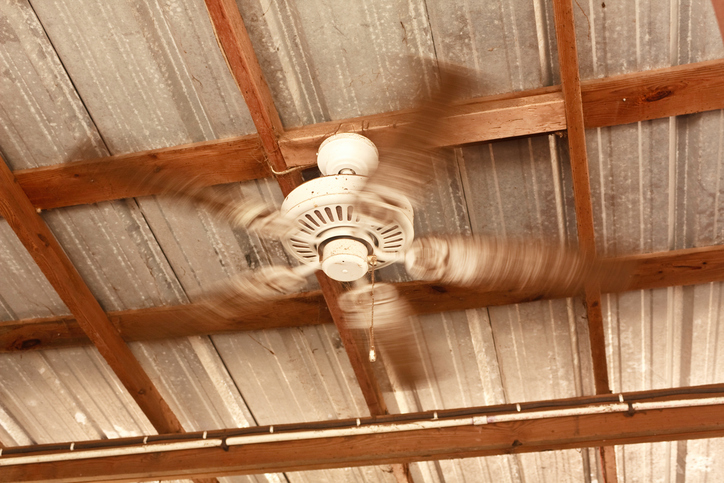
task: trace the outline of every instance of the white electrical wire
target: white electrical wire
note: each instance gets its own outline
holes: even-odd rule
[[[150,453],[154,453],[206,448],[222,446],[223,441],[219,439],[211,440],[198,440],[182,442],[168,443],[155,443],[142,446],[136,446],[82,450],[75,450],[71,452],[66,452],[40,455],[12,456],[0,458],[0,467],[4,466],[34,464],[39,463],[52,462],[98,458],[115,456]]]

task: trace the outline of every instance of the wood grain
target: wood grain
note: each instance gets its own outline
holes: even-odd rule
[[[591,352],[595,390],[597,394],[606,394],[611,392],[608,374],[605,334],[601,301],[601,291],[597,286],[587,287],[584,296],[585,307],[588,321],[589,337]]]
[[[4,161],[0,158],[0,211],[62,300],[74,316],[79,326],[92,342],[156,429],[160,432],[183,432],[182,426],[126,344],[108,319],[105,313],[43,220],[32,205]]]
[[[232,74],[244,98],[257,131],[264,152],[271,168],[278,172],[284,171],[287,167],[279,147],[278,137],[283,131],[283,127],[251,42],[235,0],[206,0],[206,4],[217,39]],[[301,182],[300,172],[294,172],[289,174],[278,176],[277,180],[285,195]]]
[[[601,472],[603,476],[603,483],[617,483],[618,479],[616,463],[615,448],[612,446],[603,446],[598,448],[601,465]]]
[[[239,331],[301,326],[333,322],[321,291],[292,295],[271,305],[265,304],[250,308],[244,316],[233,321],[205,319],[202,325],[195,316],[196,307],[192,305],[161,307],[108,313],[108,317],[125,341],[151,340]],[[642,290],[673,286],[724,281],[724,245],[615,258],[614,262],[626,261],[636,265],[631,279],[622,286],[602,286],[602,293],[632,290]],[[422,282],[406,282],[395,285],[403,298],[411,305],[417,314],[424,314],[530,302],[543,299],[541,293],[512,291],[500,292],[486,292]],[[65,316],[0,322],[0,352],[31,350],[88,344],[89,340],[73,316]],[[577,296],[571,293],[552,293],[550,299]]]
[[[451,110],[451,115],[445,118],[447,136],[440,136],[440,146],[449,146],[564,130],[565,122],[562,96],[558,87],[551,87],[514,95],[483,97],[456,104]],[[355,132],[370,138],[377,146],[382,157],[387,147],[396,139],[396,129],[408,123],[415,118],[415,110],[406,110],[311,125],[286,131],[280,140],[280,145],[288,166],[316,166],[316,153],[322,141],[337,132]]]
[[[290,441],[217,448],[187,450],[147,455],[131,455],[74,461],[40,463],[4,467],[0,475],[0,481],[45,481],[49,482],[130,481],[280,472],[472,457],[651,442],[724,437],[724,404],[706,406],[667,408],[654,410],[561,416],[510,422],[503,422],[391,433],[337,437],[323,437],[313,440]],[[681,400],[722,396],[722,387],[713,387],[704,394],[695,390],[702,388],[680,388],[676,390],[664,390],[622,394],[625,401],[642,400],[644,394],[652,394],[647,400]],[[579,401],[584,404],[618,401],[610,395],[607,400],[595,396],[556,401],[557,407],[572,407]],[[405,421],[430,420],[432,413],[405,414]],[[465,409],[465,414],[496,413],[496,407]],[[209,432],[208,438],[226,438],[239,430]],[[457,410],[437,411],[440,419],[454,417]],[[401,416],[387,416],[374,422],[395,422]],[[546,402],[522,403],[523,408],[544,406]],[[294,430],[314,429],[309,423],[294,425]],[[329,422],[337,426],[341,423],[356,425],[355,420],[337,421]],[[498,407],[501,412],[515,411],[514,405]],[[276,426],[275,431],[286,431],[283,427]]]
[[[569,154],[572,173],[579,246],[582,253],[595,255],[595,238],[587,155],[581,89],[572,5],[572,0],[553,0],[555,18],[556,34],[566,117]]]
[[[151,183],[136,183],[127,173],[134,173],[134,177],[139,180],[156,176],[163,176],[170,172],[179,177],[197,180],[199,184],[208,186],[268,177],[272,174],[264,161],[264,156],[258,137],[254,135],[237,138],[200,143],[56,165],[13,171],[18,181],[35,208],[46,209],[154,194]]]
[[[566,113],[569,154],[572,176],[579,248],[582,253],[592,256],[596,256],[594,223],[587,153],[581,88],[572,4],[572,0],[553,0],[558,50]],[[597,393],[606,393],[610,391],[608,379],[600,293],[600,287],[590,286],[585,289],[584,297],[589,325],[589,334],[595,384]]]
[[[653,119],[689,114],[724,108],[724,59],[703,62],[586,81],[582,85],[582,95],[585,125],[590,128],[625,124]]]
[[[596,257],[595,234],[586,142],[583,105],[572,0],[553,0],[556,36],[566,116],[569,157],[571,167],[579,249],[585,255]],[[610,392],[600,288],[597,282],[586,286],[584,290],[584,298],[588,325],[595,390],[597,394],[605,394]],[[607,453],[608,458],[602,468],[604,482],[615,481],[616,475],[615,453],[611,450],[600,449],[601,454]]]
[[[152,174],[156,170],[181,170],[211,185],[271,176],[259,135],[219,140],[78,162],[16,171],[16,175],[34,206],[45,209],[106,201],[155,193],[139,190],[138,186],[119,184],[115,176],[118,170],[135,169]],[[663,69],[585,81],[581,84],[585,127],[589,128],[607,126],[724,108],[724,61],[717,60]],[[478,142],[561,130],[565,129],[565,115],[560,85],[518,93],[474,99],[463,103],[461,117],[449,120],[462,128],[447,144]],[[409,118],[409,111],[398,111],[335,122],[316,124],[290,130],[281,134],[280,149],[289,156],[288,163],[312,167],[319,141],[327,135],[340,131],[363,132],[383,145],[396,124]]]

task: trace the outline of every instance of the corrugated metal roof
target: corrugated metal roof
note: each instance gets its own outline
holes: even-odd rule
[[[722,159],[722,112],[711,112],[588,131],[587,138],[598,249],[609,255],[648,252],[719,244],[723,241],[717,221]],[[615,392],[724,382],[716,370],[719,322],[719,283],[702,286],[661,289],[604,296],[603,307],[610,381]],[[671,2],[667,5],[650,1],[630,3],[608,2],[584,5],[577,18],[582,77],[600,77],[724,57],[724,50],[710,2]],[[721,456],[720,441],[713,440],[624,446],[616,448],[619,475],[626,481],[713,481],[717,479],[714,461]]]
[[[219,50],[202,0],[147,1],[131,2],[22,2],[0,5],[0,150],[13,170],[253,133],[248,111]],[[413,0],[393,4],[379,0],[345,3],[242,0],[238,2],[285,127],[289,127],[405,108],[436,83],[434,71],[419,72],[418,56],[463,64],[482,73],[470,96],[517,91],[560,83],[551,4],[542,0],[470,3]],[[334,326],[318,326],[131,344],[131,348],[187,430],[197,430],[365,416],[369,413]],[[569,397],[594,393],[587,323],[580,299],[568,299],[424,316],[413,322],[421,361],[431,379],[412,390],[401,390],[391,367],[376,366],[389,409],[404,412]],[[260,267],[291,262],[279,244],[228,227],[205,211],[150,197],[54,210],[43,216],[106,311],[192,302],[213,282]],[[724,114],[715,112],[588,131],[588,144],[598,250],[609,255],[721,244],[718,218]],[[435,181],[415,219],[416,232],[538,237],[561,243],[576,244],[572,188],[564,139],[549,135],[457,148],[452,159],[435,163]],[[95,350],[87,347],[0,356],[0,443],[10,445],[104,438],[153,433],[153,428]],[[609,373],[615,392],[724,381],[719,371],[720,283],[703,286],[652,290],[604,297]],[[709,2],[636,2],[575,4],[582,78],[592,78],[720,57],[724,52]],[[595,450],[566,451],[412,464],[416,483],[472,481],[596,481],[601,477]],[[618,474],[627,481],[701,481],[718,479],[721,440],[617,447]],[[64,314],[67,310],[4,222],[0,220],[0,315],[4,320]],[[395,481],[386,466],[222,479],[226,481],[352,482]],[[278,204],[282,195],[272,180],[219,187],[240,197],[255,192]],[[407,280],[403,269],[384,269],[384,280]]]

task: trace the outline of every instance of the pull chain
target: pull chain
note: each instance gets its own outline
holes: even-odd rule
[[[374,297],[375,275],[375,267],[377,262],[377,258],[374,254],[368,257],[368,262],[370,266],[371,280],[371,321],[369,331],[370,347],[369,358],[370,362],[376,362],[376,355],[374,337],[374,311],[375,301]]]

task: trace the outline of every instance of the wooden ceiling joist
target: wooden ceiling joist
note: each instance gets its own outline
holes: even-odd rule
[[[571,167],[579,249],[583,254],[596,255],[595,236],[592,201],[588,163],[582,94],[572,0],[553,0],[555,27],[563,94],[564,98],[570,163]],[[585,287],[584,300],[588,323],[594,383],[596,394],[606,394],[610,392],[606,354],[606,346],[601,303],[601,292],[599,284],[590,284]],[[614,447],[599,447],[602,474],[604,483],[618,483]]]
[[[342,420],[274,426],[274,434],[301,433],[297,438],[257,443],[250,440],[236,441],[231,439],[248,434],[269,435],[270,428],[213,431],[167,442],[206,441],[209,447],[161,452],[107,456],[100,458],[42,462],[2,466],[0,482],[42,481],[48,482],[132,481],[282,472],[509,454],[638,443],[708,438],[724,436],[724,386],[714,385],[524,403],[517,410],[515,404],[491,407],[469,408],[355,420]],[[79,443],[72,456],[95,444],[122,448],[142,445],[141,439]],[[383,426],[413,424],[417,427],[428,422],[438,425],[434,428],[385,430]],[[360,427],[375,425],[382,430],[354,433]],[[39,449],[44,453],[61,452],[70,453],[67,448]],[[349,428],[348,434],[324,433]],[[567,412],[545,413],[545,411],[572,410]],[[511,415],[511,420],[503,421],[505,415]],[[28,454],[21,449],[17,456]]]
[[[212,141],[97,159],[15,171],[16,178],[36,208],[47,209],[153,194],[139,184],[119,182],[117,175],[118,171],[138,170],[140,176],[171,170],[196,178],[200,183],[211,185],[254,179],[271,175],[260,135],[252,135],[239,138]],[[581,82],[585,128],[615,125],[724,108],[724,59]],[[560,86],[505,95],[479,98],[461,104],[461,115],[451,122],[459,122],[461,127],[448,144],[477,142],[563,130],[566,126],[563,99]],[[300,127],[280,134],[279,148],[289,156],[284,166],[298,164],[312,166],[319,143],[325,136],[343,130],[363,132],[383,143],[387,133],[409,116],[409,112],[401,111]]]
[[[206,5],[219,46],[227,62],[229,68],[243,96],[257,131],[259,140],[270,168],[278,173],[285,171],[287,167],[280,149],[278,139],[283,131],[283,127],[251,42],[247,31],[235,0],[206,0]],[[303,179],[298,171],[276,176],[284,196],[292,191]]]
[[[279,144],[279,137],[283,135],[283,127],[251,42],[235,0],[206,0],[207,8],[221,49],[246,102],[257,130],[264,153],[284,195],[288,194],[304,182],[300,170],[296,169],[290,171]],[[348,330],[342,313],[338,306],[338,299],[342,292],[342,285],[338,282],[330,279],[323,273],[317,272],[317,278],[331,317],[336,326],[365,400],[372,416],[382,415],[388,413],[381,390],[370,365],[364,355],[366,351],[360,347],[358,339]],[[399,483],[413,483],[408,468],[404,465],[393,465],[393,473]]]
[[[572,177],[579,249],[583,254],[596,255],[594,222],[587,153],[582,99],[572,0],[553,0],[555,25],[567,125],[567,137]],[[606,393],[610,392],[607,371],[600,287],[596,286],[587,286],[584,297],[589,324],[589,331],[592,347],[594,379],[597,393]]]
[[[45,210],[61,207],[95,203],[104,201],[156,194],[158,188],[150,184],[143,184],[141,181],[157,175],[165,176],[168,172],[185,179],[195,180],[201,185],[209,186],[272,176],[257,135],[218,140],[95,159],[13,171],[15,177],[36,208]],[[130,179],[128,173],[135,173]]]
[[[79,327],[95,346],[152,424],[160,433],[183,432],[182,426],[115,328],[63,250],[46,224],[18,184],[4,161],[0,158],[0,212],[33,258],[41,270],[75,318]]]
[[[193,305],[172,306],[107,313],[108,318],[125,341],[151,340],[239,331],[305,326],[333,322],[320,291],[292,295],[270,304],[262,303],[255,307],[249,307],[246,314],[237,320],[211,320],[205,318],[200,322]],[[724,245],[623,257],[615,260],[635,261],[637,267],[625,290],[642,290],[674,286],[710,283],[724,280]],[[418,314],[423,314],[528,302],[545,298],[541,293],[501,292],[485,292],[421,282],[407,282],[395,284],[401,295]],[[31,350],[88,344],[89,340],[73,316],[65,316],[0,322],[0,352]],[[575,293],[550,293],[547,298],[574,297]],[[611,287],[602,286],[602,293],[611,293]]]

